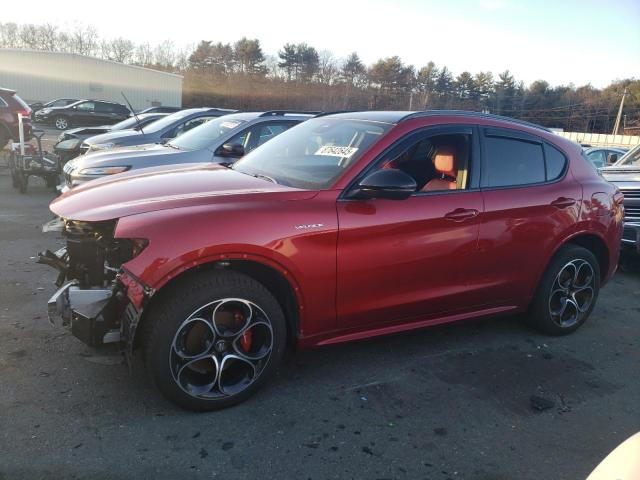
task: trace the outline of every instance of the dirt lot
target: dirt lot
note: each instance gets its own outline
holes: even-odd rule
[[[58,479],[191,478],[384,479],[582,479],[618,444],[640,429],[640,274],[620,272],[604,290],[592,318],[580,331],[566,338],[549,338],[531,331],[512,317],[470,322],[289,356],[279,376],[251,400],[235,408],[208,414],[191,414],[172,407],[157,394],[137,364],[130,373],[115,350],[92,351],[64,331],[53,328],[46,319],[46,301],[53,292],[54,271],[32,262],[35,252],[61,243],[55,234],[42,234],[39,226],[50,218],[47,206],[53,195],[40,184],[31,187],[28,196],[13,192],[6,169],[0,171],[0,479]],[[551,401],[553,406],[541,412],[531,408],[532,394]]]

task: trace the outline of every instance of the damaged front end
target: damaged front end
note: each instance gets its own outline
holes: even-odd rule
[[[154,292],[121,266],[140,253],[148,245],[145,239],[118,239],[114,237],[116,221],[84,222],[65,219],[56,219],[43,227],[46,231],[59,230],[66,239],[67,246],[55,252],[48,250],[38,255],[38,263],[49,265],[59,272],[56,284],[60,289],[48,301],[48,312],[50,321],[70,329],[72,334],[88,345],[97,346],[108,343],[124,342],[130,345],[142,308]]]

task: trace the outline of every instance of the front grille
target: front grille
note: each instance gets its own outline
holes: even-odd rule
[[[623,194],[625,199],[634,200],[640,200],[640,189],[638,190],[621,190]]]
[[[625,218],[624,216],[625,221],[630,222],[636,222],[640,221],[640,206],[626,206],[625,204]]]
[[[622,239],[627,242],[636,242],[637,234],[637,228],[636,228],[629,226],[624,226]]]

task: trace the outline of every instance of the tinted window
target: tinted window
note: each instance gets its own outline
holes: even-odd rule
[[[104,103],[97,102],[95,108],[97,112],[106,113],[110,113],[114,111],[114,109],[112,105]]]
[[[486,136],[485,141],[485,153],[487,161],[487,182],[489,187],[521,185],[545,182],[545,166],[542,145],[512,138]]]
[[[79,104],[78,104],[76,108],[79,110],[86,111],[94,111],[95,107],[95,106],[94,102],[84,102]]]
[[[545,151],[547,166],[547,180],[554,180],[560,177],[564,171],[567,160],[564,154],[556,148],[546,143],[545,147]]]
[[[240,125],[245,120],[234,119],[230,119],[226,117],[220,117],[211,120],[194,128],[175,139],[170,142],[171,145],[177,148],[189,150],[197,150],[209,147],[219,138],[226,134]],[[164,120],[160,120],[151,125],[152,127]]]
[[[0,107],[6,107],[8,106],[6,102],[5,103],[4,99],[0,98]]]

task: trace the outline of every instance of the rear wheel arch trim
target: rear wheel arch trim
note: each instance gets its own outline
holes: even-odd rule
[[[551,253],[542,264],[543,266],[537,274],[535,283],[529,299],[530,302],[540,282],[551,261],[560,250],[566,245],[571,244],[581,246],[590,250],[599,262],[601,281],[606,278],[609,272],[610,251],[604,238],[594,230],[584,230],[573,231],[570,235],[564,237],[553,249]],[[606,261],[602,264],[598,252],[595,252],[588,247],[574,241],[580,237],[584,238],[589,237],[596,239],[604,248],[607,255]]]

